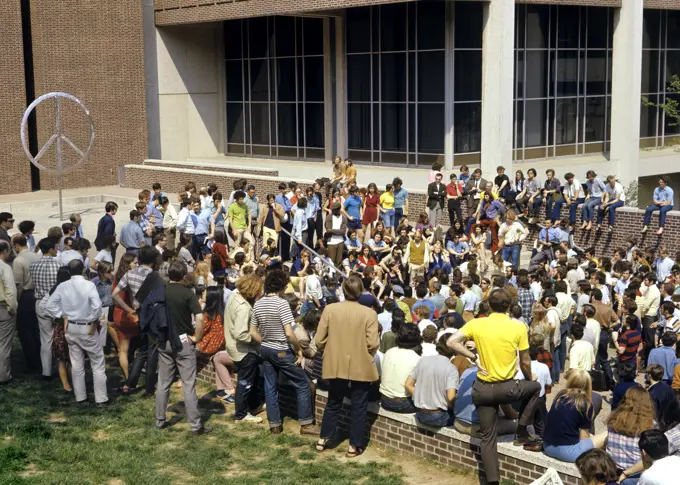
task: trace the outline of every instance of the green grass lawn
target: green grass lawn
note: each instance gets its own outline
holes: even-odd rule
[[[315,454],[313,446],[315,439],[297,435],[298,424],[291,422],[282,435],[272,435],[262,426],[231,423],[232,405],[225,409],[221,403],[208,399],[201,399],[201,410],[208,424],[215,426],[212,434],[192,437],[183,416],[181,390],[174,390],[168,415],[172,426],[165,430],[156,430],[154,424],[154,401],[141,395],[113,398],[113,404],[103,409],[92,405],[76,406],[72,394],[64,393],[57,379],[49,383],[31,379],[22,379],[20,374],[11,385],[0,388],[0,485],[56,484],[73,485],[105,484],[109,485],[226,484],[248,485],[253,484],[368,484],[397,485],[403,483],[401,468],[385,463],[354,463],[335,458],[338,453]],[[108,369],[109,390],[116,384],[118,368]]]

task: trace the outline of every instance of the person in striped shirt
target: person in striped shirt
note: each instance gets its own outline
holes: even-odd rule
[[[624,321],[624,325],[625,331],[619,336],[618,343],[619,364],[630,362],[635,363],[635,362],[642,339],[641,333],[638,330],[638,319],[633,315],[627,315]]]
[[[264,296],[254,304],[250,324],[250,333],[254,340],[261,343],[261,357],[263,361],[266,409],[271,433],[280,434],[283,430],[278,397],[278,388],[279,374],[283,373],[296,390],[298,417],[301,426],[300,434],[319,435],[319,429],[312,424],[314,420],[309,382],[303,370],[299,365],[303,358],[302,351],[295,336],[292,326],[294,319],[289,303],[279,296],[288,285],[288,278],[280,268],[267,273],[264,284]]]

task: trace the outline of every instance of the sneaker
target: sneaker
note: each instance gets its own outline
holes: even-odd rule
[[[263,418],[254,416],[252,414],[248,413],[244,418],[233,420],[237,423],[249,423],[258,424],[263,422]]]
[[[203,425],[202,427],[197,430],[193,431],[191,431],[192,435],[199,436],[197,435],[202,435],[211,433],[213,431],[213,427]]]
[[[233,404],[235,403],[235,399],[234,396],[230,395],[227,395],[220,397],[221,401],[222,401],[229,404]]]

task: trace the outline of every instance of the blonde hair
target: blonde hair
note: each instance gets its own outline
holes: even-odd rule
[[[193,275],[194,284],[198,284],[199,277],[203,276],[207,286],[207,281],[210,275],[210,272],[208,263],[204,261],[201,261],[196,264],[194,270]]]
[[[247,300],[254,300],[263,294],[263,280],[253,272],[251,274],[241,277],[236,284],[236,287],[243,298]]]
[[[619,406],[611,414],[608,419],[607,424],[610,429],[619,434],[630,437],[637,437],[644,431],[654,428],[654,409],[650,395],[643,387],[636,386],[629,389],[625,394]]]
[[[564,374],[567,381],[567,388],[561,391],[556,397],[554,405],[559,403],[572,404],[581,414],[585,415],[590,411],[592,404],[592,381],[589,373],[579,369],[571,369]]]

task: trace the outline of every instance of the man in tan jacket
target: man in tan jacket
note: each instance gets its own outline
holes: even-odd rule
[[[346,301],[329,305],[324,309],[315,338],[318,350],[324,352],[322,374],[323,379],[330,380],[328,399],[323,418],[317,451],[323,451],[328,441],[333,437],[348,386],[351,385],[351,418],[349,447],[346,456],[351,459],[363,453],[369,389],[372,383],[378,380],[379,375],[373,358],[379,347],[379,324],[375,311],[361,305],[357,302],[363,291],[363,284],[359,276],[353,275],[344,282],[342,287]]]
[[[267,195],[267,204],[261,212],[257,223],[262,229],[262,241],[266,244],[267,239],[271,238],[278,241],[278,236],[281,229],[281,220],[286,214],[284,209],[280,204],[276,203],[274,195]]]

